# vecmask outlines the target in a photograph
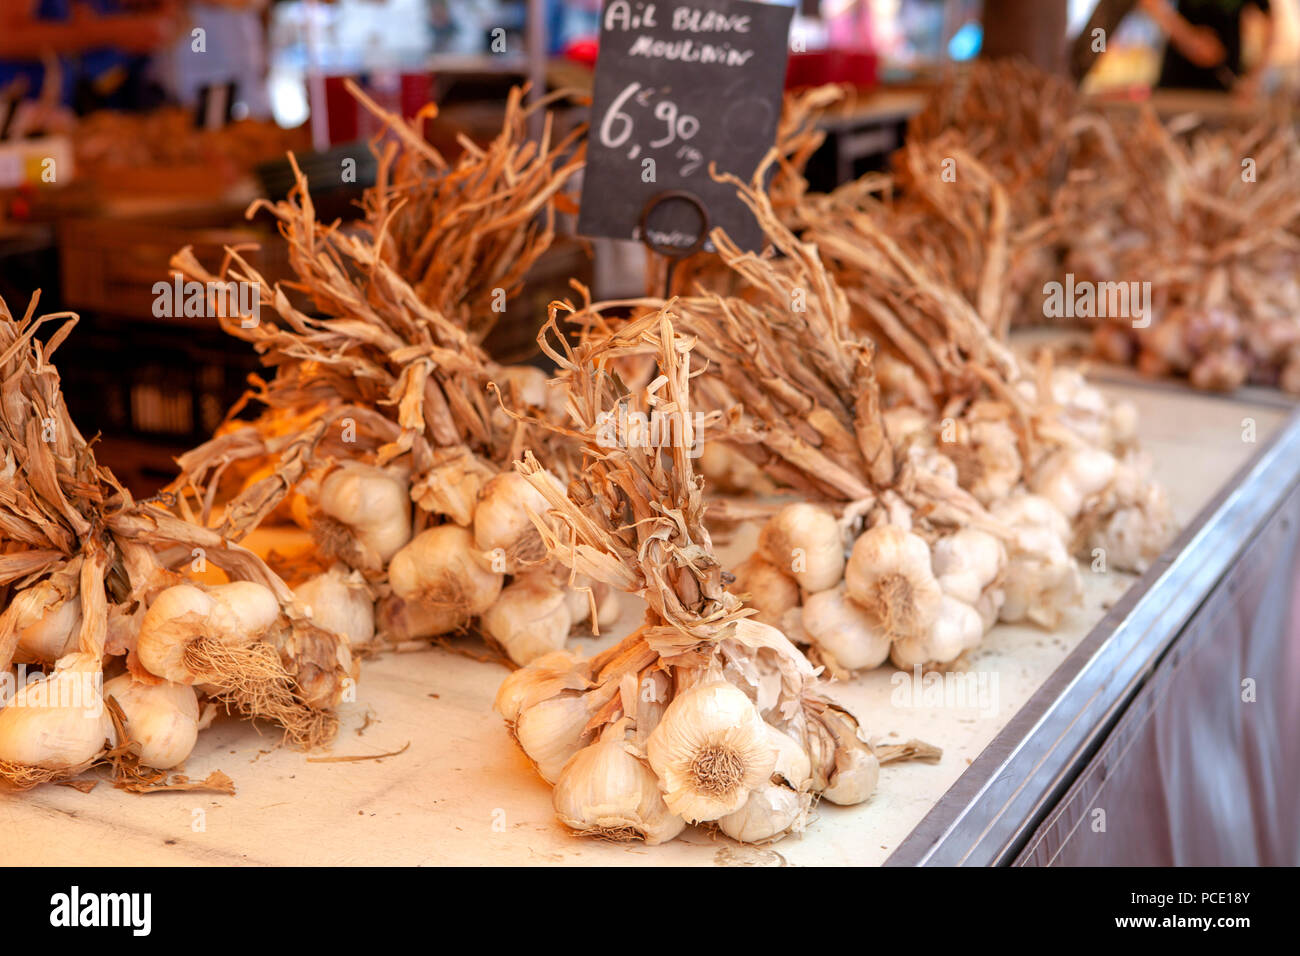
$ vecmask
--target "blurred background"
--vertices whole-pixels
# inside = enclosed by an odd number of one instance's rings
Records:
[[[72,415],[89,432],[102,432],[101,459],[136,489],[150,489],[174,473],[172,457],[208,436],[258,368],[256,356],[220,332],[212,319],[154,316],[152,284],[169,276],[168,258],[188,244],[207,262],[219,262],[225,245],[241,245],[265,275],[284,276],[283,252],[252,251],[270,227],[244,211],[256,196],[281,197],[292,183],[285,153],[292,150],[310,178],[321,218],[347,218],[375,170],[367,142],[380,126],[343,88],[353,78],[384,108],[409,117],[430,100],[440,108],[424,132],[449,157],[461,149],[459,137],[482,140],[499,130],[506,91],[526,81],[534,91],[590,88],[597,47],[599,0],[5,0],[0,17],[0,296],[18,313],[39,288],[42,310],[77,310],[83,325],[59,353]],[[1290,97],[1300,86],[1299,0],[1166,3],[1161,0],[800,0],[795,11],[787,86],[843,83],[855,93],[825,120],[828,138],[807,172],[814,188],[826,189],[884,164],[942,72],[984,53],[1024,55],[1048,69],[1071,74],[1087,92],[1121,103],[1192,96],[1213,109],[1239,111],[1260,95]],[[594,284],[598,295],[641,291],[645,258],[638,246],[569,236],[554,244],[529,285],[534,299],[517,303],[488,344],[502,360],[528,360],[545,302],[574,276]],[[1223,65],[1192,82],[1193,90],[1166,89],[1171,34],[1191,50],[1198,37],[1185,23],[1210,14],[1227,16]],[[561,107],[559,124],[570,128],[586,119],[581,106]],[[339,175],[346,158],[355,160],[355,177]]]

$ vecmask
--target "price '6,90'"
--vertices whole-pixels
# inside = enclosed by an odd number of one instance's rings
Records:
[[[600,144],[610,149],[620,149],[631,139],[636,128],[635,119],[624,108],[630,101],[641,106],[649,106],[655,97],[655,90],[642,88],[641,83],[633,82],[627,85],[613,101],[600,122],[598,133]],[[652,115],[662,126],[662,135],[645,143],[648,148],[657,150],[670,146],[676,142],[684,143],[696,135],[701,124],[695,116],[681,113],[677,104],[670,99],[661,99],[654,103]],[[703,159],[696,149],[684,148],[678,150],[677,157],[688,161],[682,168],[682,175],[690,175]],[[640,143],[634,143],[628,153],[629,159],[634,159],[643,151]],[[660,130],[656,128],[650,131],[652,135]]]

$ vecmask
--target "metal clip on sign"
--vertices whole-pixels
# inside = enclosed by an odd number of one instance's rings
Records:
[[[639,221],[639,229],[643,243],[652,251],[668,260],[663,296],[666,300],[671,295],[675,271],[680,261],[703,248],[711,228],[709,213],[703,201],[694,193],[688,190],[675,189],[663,191],[651,197],[644,206]],[[700,228],[694,242],[687,246],[675,246],[655,241],[649,228],[649,224],[652,213],[663,204],[674,202],[684,202],[693,206],[700,219]]]

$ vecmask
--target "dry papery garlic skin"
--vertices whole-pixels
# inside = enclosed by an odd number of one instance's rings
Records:
[[[79,596],[75,594],[64,597],[51,581],[42,581],[16,594],[11,603],[24,605],[17,620],[18,639],[14,659],[21,662],[52,662],[75,650],[82,620]]]

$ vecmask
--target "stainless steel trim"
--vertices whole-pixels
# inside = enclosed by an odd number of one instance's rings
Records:
[[[1095,751],[1159,659],[1246,546],[1300,480],[1300,412],[1296,410],[1258,454],[1230,481],[1036,692],[891,855],[884,865],[1000,865],[1009,863]]]

